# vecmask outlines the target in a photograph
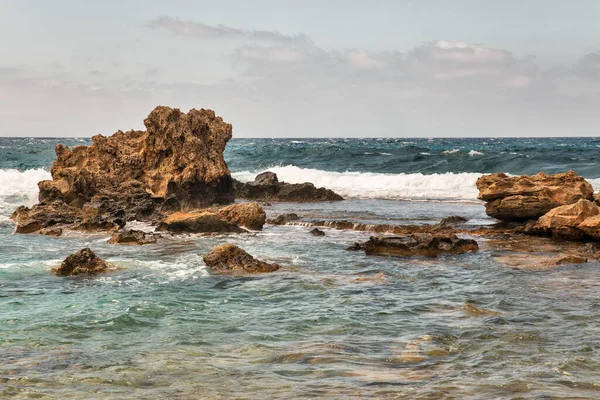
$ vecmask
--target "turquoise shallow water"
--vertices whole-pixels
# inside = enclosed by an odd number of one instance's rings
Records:
[[[368,233],[324,229],[326,237],[314,237],[302,226],[266,226],[264,231],[247,235],[210,237],[191,236],[142,247],[110,246],[103,236],[50,237],[31,235],[11,235],[13,225],[5,219],[0,225],[0,398],[101,399],[158,398],[188,399],[209,398],[302,398],[479,399],[500,398],[565,399],[600,398],[600,264],[595,262],[543,271],[515,270],[499,261],[498,252],[483,243],[480,253],[431,259],[394,259],[375,257],[343,250],[351,243],[368,239]],[[459,197],[404,200],[356,196],[338,204],[276,204],[266,209],[270,215],[296,211],[307,220],[329,218],[373,222],[432,223],[447,215],[460,214],[482,224],[489,223],[479,202]],[[251,277],[216,276],[207,272],[201,258],[217,244],[236,243],[255,256],[284,265],[286,269],[270,275]],[[68,255],[86,245],[120,268],[115,271],[95,278],[58,278],[48,271]],[[21,191],[5,191],[1,198],[7,210],[31,197],[25,182],[11,182]],[[493,315],[473,315],[465,310],[466,303],[501,312]],[[47,166],[26,163],[20,173]],[[321,170],[322,165],[296,165]],[[392,173],[375,169],[372,173]]]

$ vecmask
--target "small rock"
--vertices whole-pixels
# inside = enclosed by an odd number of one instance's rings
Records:
[[[216,273],[243,273],[250,274],[274,272],[281,268],[278,264],[267,263],[256,259],[239,247],[231,244],[225,244],[215,248],[207,255],[203,258],[206,266]]]
[[[60,276],[67,276],[85,274],[95,274],[106,271],[110,266],[110,264],[95,255],[96,254],[88,248],[85,248],[73,254],[72,254],[65,259],[59,267],[52,269],[52,272]]]
[[[460,216],[450,216],[442,219],[439,224],[440,227],[451,227],[455,225],[463,224],[468,221],[468,219]]]
[[[150,233],[137,230],[131,230],[127,231],[121,231],[115,232],[107,242],[107,243],[112,244],[141,245],[157,243],[157,239],[161,237],[160,235],[154,233]]]
[[[275,173],[268,171],[267,171],[257,175],[254,180],[254,183],[258,185],[274,185],[278,183],[279,183],[278,177]]]
[[[250,229],[255,230],[262,230],[264,224],[266,219],[266,214],[261,206],[256,203],[243,203],[239,204],[234,204],[220,209],[217,214],[222,219],[230,223]]]
[[[314,236],[325,236],[325,232],[317,228],[313,228],[309,233],[310,233]]]

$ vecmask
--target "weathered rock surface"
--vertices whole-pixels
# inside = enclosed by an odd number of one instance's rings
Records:
[[[371,237],[365,244],[365,254],[370,255],[407,256],[420,256],[435,257],[443,253],[452,254],[460,254],[468,252],[475,252],[479,249],[476,241],[471,239],[462,239],[453,234],[436,235],[432,234],[413,234],[413,235],[398,237]]]
[[[216,273],[237,273],[250,274],[274,272],[281,268],[278,264],[268,263],[264,262],[253,257],[245,251],[237,246],[230,244],[225,244],[215,248],[207,255],[203,258],[205,263],[210,270]]]
[[[60,276],[66,276],[86,274],[96,274],[105,271],[110,268],[110,264],[102,259],[96,256],[96,254],[88,248],[85,248],[73,254],[72,254],[65,259],[59,267],[52,269],[52,272]]]
[[[158,234],[140,231],[138,230],[129,230],[127,231],[119,231],[114,233],[109,239],[106,243],[113,244],[136,245],[152,244],[156,243],[161,236]]]
[[[586,236],[593,239],[600,240],[600,208],[594,203],[588,200],[581,199],[577,203],[554,208],[540,218],[535,224],[529,225],[524,229],[526,233],[540,234],[574,240],[586,238]]]
[[[311,183],[291,184],[279,181],[276,174],[268,171],[258,175],[253,182],[249,182],[245,183],[234,180],[235,197],[253,200],[268,201],[291,202],[309,202],[332,201],[340,201],[344,199],[341,196],[330,190],[325,188],[317,188]]]
[[[240,204],[234,204],[220,209],[217,213],[220,218],[230,223],[254,230],[262,230],[264,224],[266,219],[266,214],[261,206],[256,203],[242,203]]]
[[[206,211],[195,213],[181,212],[173,213],[161,222],[156,229],[158,231],[167,231],[175,233],[239,233],[248,232],[234,224],[230,223],[220,218],[216,213]]]
[[[177,109],[161,106],[152,111],[144,121],[147,131],[119,131],[109,137],[99,135],[92,137],[92,146],[77,146],[72,149],[62,145],[56,147],[57,158],[51,169],[52,180],[39,182],[39,204],[30,209],[20,207],[12,217],[17,223],[17,232],[31,233],[50,226],[59,225],[70,229],[115,231],[130,220],[159,221],[163,212],[183,211],[200,208],[213,204],[228,204],[234,201],[233,182],[223,156],[223,152],[232,132],[232,127],[210,110],[191,110],[186,114]]]
[[[458,225],[465,224],[468,220],[469,219],[459,216],[454,215],[452,216],[446,217],[441,220],[439,224],[440,227],[452,227],[456,225]]]
[[[503,173],[499,173],[483,176],[478,179],[476,184],[479,191],[479,199],[486,201],[485,207],[487,215],[505,221],[525,221],[531,219],[537,219],[552,209],[561,206],[575,203],[581,199],[593,200],[593,187],[584,179],[571,171],[562,174],[548,175],[542,172],[532,176],[526,175],[510,177]]]

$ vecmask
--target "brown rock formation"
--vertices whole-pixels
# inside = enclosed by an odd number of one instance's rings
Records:
[[[479,192],[478,198],[485,201],[486,212],[489,216],[506,221],[524,221],[530,219],[537,219],[552,209],[561,206],[575,203],[581,199],[593,200],[593,187],[584,179],[571,171],[562,174],[548,175],[542,172],[532,176],[527,175],[510,177],[503,173],[497,173],[480,177],[477,181]]]
[[[252,200],[267,201],[292,202],[309,202],[332,201],[340,201],[344,199],[341,196],[330,190],[325,188],[316,188],[312,183],[292,184],[279,181],[276,174],[271,172],[265,172],[258,175],[253,182],[249,182],[245,183],[234,180],[234,187],[236,197]]]
[[[230,223],[254,230],[262,230],[264,224],[266,219],[266,214],[261,206],[256,203],[242,203],[240,204],[234,204],[220,209],[217,213],[220,218]]]
[[[475,252],[479,249],[477,242],[471,239],[462,239],[453,234],[414,234],[409,236],[397,237],[372,237],[365,244],[365,254],[370,255],[407,256],[420,256],[435,257],[443,253],[454,254],[460,254],[468,252]]]
[[[115,232],[109,239],[106,243],[113,244],[136,245],[152,244],[156,243],[160,236],[160,235],[154,233],[150,233],[137,230],[130,230],[124,231]]]
[[[214,248],[209,254],[204,257],[204,261],[208,268],[215,273],[237,273],[252,274],[273,272],[281,268],[278,264],[267,263],[256,259],[239,247],[231,244],[226,244]]]
[[[205,211],[197,213],[177,212],[164,219],[157,227],[157,231],[167,231],[177,233],[242,233],[246,231],[235,224],[230,223],[220,218],[216,213]]]
[[[212,204],[227,204],[234,200],[233,185],[229,170],[223,158],[223,152],[232,132],[232,127],[210,110],[191,110],[186,114],[177,109],[160,106],[153,110],[145,120],[146,131],[119,131],[109,137],[99,135],[92,137],[92,146],[77,146],[72,149],[62,145],[56,147],[57,158],[51,170],[53,180],[39,182],[40,203],[31,210],[20,208],[13,217],[18,223],[17,232],[33,232],[52,225],[65,225],[72,229],[113,230],[123,226],[127,220],[158,220],[161,213],[199,208]]]
[[[526,228],[526,232],[535,234],[550,235],[573,240],[585,238],[587,236],[594,239],[600,240],[600,208],[594,203],[588,200],[581,199],[577,203],[554,208],[544,215],[533,225]]]
[[[285,214],[281,214],[274,218],[268,219],[266,222],[273,225],[284,225],[292,221],[296,221],[300,219],[300,217],[295,213],[289,213]]]
[[[96,256],[96,254],[88,248],[85,248],[73,254],[72,254],[65,259],[59,267],[52,269],[52,272],[60,276],[67,276],[85,274],[95,274],[106,271],[110,266],[110,264]]]

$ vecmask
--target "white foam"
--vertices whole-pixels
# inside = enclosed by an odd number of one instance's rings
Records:
[[[450,150],[446,150],[441,153],[443,154],[454,154],[460,152],[460,150],[458,149],[454,149]]]
[[[484,153],[474,150],[472,150],[467,154],[472,157],[472,156],[479,155],[484,155]]]
[[[43,169],[32,169],[23,171],[19,171],[15,169],[0,169],[0,224],[10,223],[8,218],[17,206],[22,205],[30,206],[37,203],[38,193],[38,188],[37,183],[42,180],[52,179],[50,173]]]
[[[420,173],[406,174],[395,174],[360,172],[336,172],[305,168],[290,165],[268,168],[267,170],[274,172],[278,175],[279,180],[291,183],[299,183],[310,182],[319,187],[326,187],[347,198],[367,198],[437,200],[476,200],[478,192],[474,182],[483,174],[477,173],[448,173],[424,175]],[[263,170],[254,172],[246,171],[232,174],[234,178],[244,182],[250,181]]]

